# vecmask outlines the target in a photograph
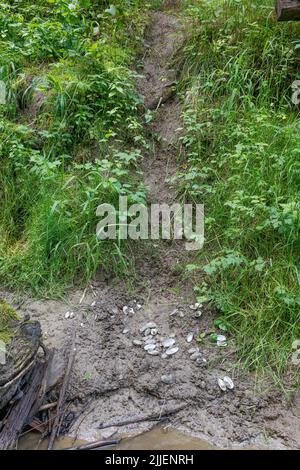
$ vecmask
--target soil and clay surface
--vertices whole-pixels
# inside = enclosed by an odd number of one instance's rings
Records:
[[[40,321],[47,345],[56,349],[55,376],[62,373],[73,330],[77,330],[77,354],[69,394],[70,403],[69,410],[76,416],[68,433],[76,439],[92,441],[104,438],[121,438],[136,435],[152,428],[156,422],[151,421],[124,426],[98,427],[136,418],[164,415],[171,409],[185,407],[169,417],[167,426],[202,439],[217,447],[300,448],[300,395],[293,396],[288,404],[281,391],[270,387],[265,383],[260,386],[250,377],[233,367],[236,362],[234,340],[229,339],[227,348],[221,348],[206,341],[198,345],[195,340],[199,333],[211,331],[215,313],[209,306],[194,310],[189,307],[195,302],[191,280],[182,276],[182,264],[193,255],[185,250],[184,241],[166,242],[145,245],[137,255],[135,275],[130,283],[117,279],[97,279],[84,291],[73,291],[65,301],[40,301],[28,299],[19,306],[18,311]],[[153,140],[153,152],[145,156],[142,167],[151,202],[171,202],[176,200],[176,190],[169,188],[168,179],[175,174],[179,133],[177,129],[182,127],[180,101],[173,94],[171,85],[176,79],[176,73],[170,65],[173,53],[180,44],[184,35],[182,24],[174,8],[154,13],[145,40],[144,70],[138,84],[139,93],[144,96],[146,108],[156,110],[149,130],[156,135]],[[145,342],[141,328],[150,321],[156,324],[155,341],[172,338],[179,349],[175,354],[165,357],[163,347],[158,355],[152,355],[144,349]],[[220,390],[217,379],[226,375],[233,379],[235,388],[226,392]],[[191,359],[191,349],[199,346],[201,354],[196,361]],[[17,306],[17,299],[6,292],[7,299]],[[187,335],[192,332],[195,336],[191,343],[187,343]]]

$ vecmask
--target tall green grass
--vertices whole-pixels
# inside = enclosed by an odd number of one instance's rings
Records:
[[[127,245],[117,242],[99,242],[96,237],[96,207],[103,202],[117,204],[119,194],[126,194],[135,201],[143,199],[144,195],[138,178],[133,176],[140,157],[140,150],[145,144],[139,108],[140,100],[135,92],[134,77],[130,69],[134,58],[140,47],[150,5],[138,0],[119,0],[115,2],[82,0],[75,1],[53,0],[32,2],[28,0],[22,0],[0,5],[0,79],[5,82],[7,89],[7,104],[0,107],[0,276],[2,285],[55,293],[74,283],[90,279],[98,269],[117,270],[126,264]]]
[[[182,69],[181,88],[185,102],[184,118],[187,134],[182,138],[188,161],[188,170],[180,175],[182,197],[206,203],[206,251],[199,255],[207,280],[196,287],[200,300],[210,300],[218,307],[223,318],[235,334],[241,356],[249,368],[270,368],[278,373],[283,371],[291,355],[293,340],[300,338],[300,225],[299,218],[300,174],[299,109],[291,103],[292,82],[300,77],[299,48],[300,28],[297,23],[279,24],[275,21],[273,0],[225,0],[186,2],[185,10],[192,25],[182,53],[177,58]]]

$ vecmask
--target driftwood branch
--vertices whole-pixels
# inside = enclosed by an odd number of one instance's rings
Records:
[[[56,416],[53,425],[50,437],[48,446],[48,450],[51,450],[53,447],[56,436],[57,437],[61,424],[61,420],[64,413],[63,412],[65,401],[65,396],[69,385],[70,377],[74,362],[76,353],[75,343],[76,341],[76,334],[75,329],[73,335],[71,348],[69,356],[68,363],[66,371],[60,392],[58,401],[57,405]]]
[[[183,405],[169,410],[167,410],[163,413],[158,414],[154,414],[142,417],[134,418],[117,422],[116,422],[109,424],[103,424],[99,425],[98,429],[100,429],[100,430],[112,427],[119,427],[131,424],[134,424],[147,421],[162,421],[168,418],[169,416],[178,412],[185,408],[186,408],[187,405]]]
[[[119,444],[120,442],[120,440],[114,440],[108,441],[98,441],[91,443],[83,445],[72,447],[63,450],[89,450],[106,447],[114,446]]]

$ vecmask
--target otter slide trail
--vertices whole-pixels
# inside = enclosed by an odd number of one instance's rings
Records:
[[[180,269],[190,256],[180,241],[165,242],[144,246],[142,255],[137,256],[134,288],[130,290],[123,279],[97,279],[83,291],[74,291],[63,301],[26,299],[18,309],[21,314],[30,314],[31,318],[41,322],[46,345],[56,350],[53,372],[53,382],[63,373],[74,327],[77,335],[76,358],[68,391],[68,414],[71,418],[65,432],[75,440],[94,442],[103,439],[119,439],[135,436],[151,429],[163,418],[163,425],[204,440],[215,446],[223,448],[300,448],[300,420],[296,413],[297,403],[289,407],[281,393],[264,383],[259,387],[249,375],[234,368],[236,361],[234,348],[219,348],[206,342],[200,345],[195,340],[201,332],[209,333],[213,326],[214,312],[208,306],[196,307],[192,282],[180,276]],[[145,39],[144,67],[137,85],[139,93],[144,97],[145,107],[153,111],[153,120],[149,125],[149,133],[153,135],[152,150],[144,157],[142,168],[150,202],[172,202],[176,200],[176,191],[169,186],[168,181],[177,171],[176,159],[179,142],[178,128],[182,129],[180,101],[172,89],[178,71],[172,69],[171,58],[184,39],[184,20],[174,8],[154,12]],[[177,352],[167,355],[161,345],[161,354],[151,355],[151,349],[145,350],[145,344],[152,345],[153,341],[164,342]],[[233,390],[221,391],[217,380],[225,376],[231,377],[235,385]],[[7,292],[6,297],[16,306],[16,299]],[[154,339],[145,343],[145,335],[152,333]],[[187,338],[192,332],[193,340],[188,343]]]

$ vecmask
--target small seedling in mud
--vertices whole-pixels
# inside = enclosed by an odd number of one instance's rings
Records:
[[[213,343],[217,343],[217,335],[218,337],[217,333],[211,333],[210,336],[210,338]]]
[[[200,333],[196,340],[198,343],[203,343],[205,338],[206,338],[206,334],[207,333],[203,332],[201,333]]]
[[[214,321],[214,325],[221,330],[225,332],[229,331],[229,326],[227,322],[221,317],[219,317]]]
[[[152,122],[153,121],[154,113],[153,111],[149,110],[145,113],[145,121],[147,124]]]
[[[88,381],[92,379],[92,373],[90,372],[86,372],[84,375],[84,379]]]

